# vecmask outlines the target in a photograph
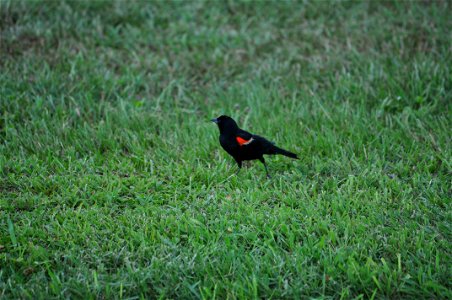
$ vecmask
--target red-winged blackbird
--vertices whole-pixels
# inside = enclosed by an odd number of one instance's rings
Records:
[[[270,177],[268,171],[266,163],[263,156],[265,154],[271,155],[280,154],[296,159],[299,157],[295,154],[277,147],[271,142],[260,136],[252,134],[239,128],[236,122],[229,116],[221,115],[223,116],[210,120],[217,124],[220,131],[219,141],[224,150],[234,158],[238,165],[240,171],[242,165],[242,161],[259,159],[264,165],[266,171],[267,177]]]

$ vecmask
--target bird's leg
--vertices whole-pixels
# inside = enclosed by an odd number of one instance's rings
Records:
[[[258,159],[263,163],[263,164],[265,168],[267,178],[271,178],[270,174],[269,174],[267,166],[264,158],[262,157]]]
[[[239,160],[236,161],[238,165],[238,169],[236,173],[235,172],[236,176],[240,171],[242,167],[242,161],[237,161]]]

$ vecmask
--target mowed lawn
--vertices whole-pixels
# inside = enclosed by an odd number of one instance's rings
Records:
[[[450,299],[452,270],[451,193],[452,6],[449,1],[294,2],[212,1],[156,2],[132,1],[0,1],[0,299],[31,298],[250,299],[254,298],[317,299]],[[221,114],[233,116],[243,128],[266,137],[300,156],[299,161],[279,156],[266,159],[273,178],[267,180],[261,163],[250,162],[237,176],[235,162],[219,147],[217,127],[208,120]]]

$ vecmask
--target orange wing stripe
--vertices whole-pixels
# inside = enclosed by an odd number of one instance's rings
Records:
[[[246,140],[240,137],[236,137],[236,139],[240,146],[242,146],[249,143],[251,140],[250,138],[250,140]]]

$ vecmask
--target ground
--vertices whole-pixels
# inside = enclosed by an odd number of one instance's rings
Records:
[[[0,175],[0,298],[202,298],[206,299],[293,298],[451,298],[451,156],[452,26],[450,1],[332,2],[233,2],[53,1],[49,2],[1,0],[0,17]],[[273,176],[269,181],[260,162],[251,163],[236,176],[236,163],[219,147],[218,130],[209,120],[222,114],[232,115],[244,129],[262,135],[300,156],[297,161],[281,156],[266,159]]]

